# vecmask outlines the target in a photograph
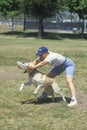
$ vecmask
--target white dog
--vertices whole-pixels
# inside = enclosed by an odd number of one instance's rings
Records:
[[[66,100],[57,84],[53,78],[49,78],[49,77],[43,74],[39,71],[37,69],[31,70],[32,69],[28,70],[30,69],[27,70],[27,68],[27,66],[32,65],[32,63],[25,63],[17,62],[18,67],[22,69],[23,69],[28,71],[27,72],[29,76],[29,78],[28,82],[22,83],[22,85],[20,87],[19,91],[22,91],[25,86],[30,86],[28,85],[34,84],[36,87],[34,93],[35,97],[36,96],[38,92],[40,89],[40,88],[44,88],[44,89],[47,94],[52,96],[52,100],[54,100],[54,93],[57,93],[61,95],[64,102],[66,102]]]

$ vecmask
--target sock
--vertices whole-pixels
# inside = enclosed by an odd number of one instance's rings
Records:
[[[77,100],[76,97],[72,97],[71,100]]]

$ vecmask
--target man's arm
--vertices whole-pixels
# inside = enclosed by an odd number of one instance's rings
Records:
[[[43,60],[45,61],[40,61],[40,62],[31,66],[28,66],[27,69],[35,69],[45,65],[48,64],[48,61]]]
[[[38,64],[41,60],[38,58],[31,63],[34,65]]]

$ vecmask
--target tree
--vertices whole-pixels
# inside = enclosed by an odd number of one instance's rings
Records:
[[[2,0],[4,1],[0,1],[0,11],[2,15],[2,16],[9,17],[10,17],[11,21],[10,20],[11,26],[11,31],[15,30],[14,29],[14,15],[15,17],[18,13],[19,9],[20,5],[19,7],[19,2],[16,0]]]
[[[25,12],[29,13],[34,17],[39,19],[38,36],[41,37],[42,36],[44,31],[43,20],[46,18],[52,17],[52,16],[57,13],[60,8],[60,1],[58,0],[28,0],[30,1],[26,1],[25,4],[25,9],[26,11]]]
[[[75,8],[76,13],[78,14],[80,19],[82,19],[83,22],[82,27],[82,35],[84,32],[84,21],[87,16],[87,0],[80,0],[78,3],[77,8]]]
[[[27,3],[30,1],[22,0],[17,0],[20,4],[19,13],[23,15],[23,20],[24,20],[23,24],[24,22],[23,26],[23,30],[27,29],[26,28],[25,26],[26,24],[26,16],[28,15],[29,17],[30,11],[29,13],[30,9],[30,5]]]
[[[68,9],[71,13],[77,13],[79,17],[83,22],[82,27],[82,35],[84,32],[84,20],[87,15],[87,0],[63,0],[63,7],[64,9]]]

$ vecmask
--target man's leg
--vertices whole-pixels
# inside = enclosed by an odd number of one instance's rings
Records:
[[[66,77],[66,81],[70,91],[71,97],[71,102],[67,105],[71,107],[72,106],[78,105],[77,104],[76,94],[75,91],[75,87],[72,81],[73,79],[73,77],[68,75]]]

